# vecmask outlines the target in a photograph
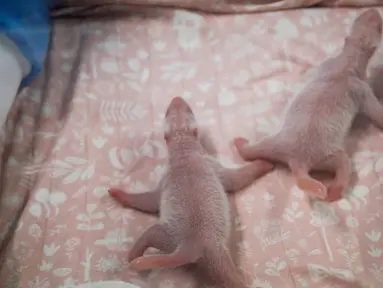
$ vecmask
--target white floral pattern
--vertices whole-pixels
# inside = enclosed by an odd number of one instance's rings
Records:
[[[156,219],[151,216],[119,206],[107,196],[107,188],[119,185],[136,194],[154,186],[159,179],[167,153],[161,132],[163,115],[171,98],[179,94],[188,99],[202,125],[210,129],[221,158],[237,160],[228,143],[235,136],[245,135],[255,139],[263,138],[278,128],[283,110],[293,95],[302,85],[303,74],[339,49],[348,27],[357,13],[351,9],[303,9],[299,10],[251,15],[203,16],[183,11],[140,12],[124,20],[57,21],[53,37],[53,48],[47,64],[50,68],[35,86],[24,91],[13,108],[2,140],[13,145],[2,171],[6,173],[5,193],[1,203],[2,229],[29,193],[29,201],[20,221],[0,275],[0,281],[7,288],[46,288],[50,287],[71,288],[92,282],[119,280],[129,282],[143,288],[174,287],[191,288],[192,278],[175,271],[154,271],[147,276],[138,275],[128,270],[127,252],[138,235]],[[383,241],[381,223],[383,200],[380,191],[383,169],[382,132],[371,126],[362,133],[350,136],[350,142],[358,141],[353,157],[355,176],[346,198],[333,204],[309,201],[304,193],[293,185],[290,173],[279,169],[262,178],[244,192],[236,195],[238,214],[235,221],[235,233],[242,236],[237,244],[240,256],[240,264],[253,280],[253,287],[336,287],[329,275],[350,281],[370,279],[378,288],[383,285]]]

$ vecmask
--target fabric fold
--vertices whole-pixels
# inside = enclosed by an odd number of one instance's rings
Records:
[[[229,14],[265,12],[304,8],[316,6],[321,7],[339,7],[348,6],[359,7],[378,6],[383,5],[383,0],[278,0],[255,0],[251,1],[239,0],[229,0],[223,1],[209,0],[211,1],[201,0],[194,1],[186,0],[61,0],[52,12],[52,17],[60,17],[71,16],[82,17],[94,15],[131,12],[132,8],[146,8],[150,7],[157,8],[176,8],[194,10],[207,13]]]

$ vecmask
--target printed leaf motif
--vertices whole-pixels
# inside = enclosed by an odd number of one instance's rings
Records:
[[[379,240],[381,236],[381,232],[377,232],[373,230],[370,233],[366,232],[365,235],[368,239],[374,242],[380,241]]]
[[[82,173],[81,171],[77,170],[74,171],[67,176],[62,180],[63,184],[69,184],[73,183],[80,178],[80,177]]]
[[[165,80],[169,80],[174,83],[178,83],[182,81],[183,80],[188,80],[192,79],[195,75],[197,71],[196,67],[194,63],[182,62],[173,62],[173,63],[162,66],[161,69],[163,72],[162,79]]]
[[[38,218],[41,217],[42,213],[42,209],[40,205],[41,204],[35,203],[34,203],[29,206],[29,210],[30,214]]]
[[[44,245],[44,252],[45,256],[48,256],[49,257],[54,255],[59,250],[60,246],[60,245],[57,246],[53,243],[49,245],[47,244]]]
[[[220,106],[230,106],[237,102],[237,97],[234,92],[229,89],[224,87],[225,88],[221,88],[221,89],[218,96],[218,102]]]
[[[37,287],[38,288],[49,288],[50,286],[50,284],[47,278],[40,279],[39,275],[38,277],[37,275],[36,278],[34,280],[28,281],[28,286],[33,288]]]
[[[77,220],[86,222],[90,220],[88,216],[89,215],[83,214],[78,214],[76,217]]]
[[[241,223],[241,219],[238,217],[237,216],[234,223],[235,231],[244,231],[247,227],[247,226]]]
[[[103,212],[98,212],[91,215],[92,220],[93,219],[101,219],[105,217],[105,213]]]
[[[41,188],[36,192],[35,199],[41,203],[46,203],[48,201],[50,192],[48,191],[50,190],[43,188]]]
[[[140,70],[141,66],[141,64],[139,60],[140,59],[135,58],[128,60],[128,65],[130,68],[132,70],[136,72]]]
[[[280,276],[279,272],[275,270],[271,269],[266,269],[266,271],[265,271],[267,275],[272,276]]]
[[[376,258],[380,258],[383,253],[383,249],[374,247],[375,246],[370,246],[368,251],[367,251],[370,256]]]
[[[307,267],[308,268],[311,279],[316,282],[322,279],[327,277],[329,272],[328,272],[327,268],[324,267],[320,265],[314,264],[308,264]]]
[[[94,212],[98,205],[94,204],[87,204],[86,211],[87,209],[87,214],[80,214],[76,216],[77,220],[82,221],[87,223],[81,223],[77,225],[77,229],[80,230],[94,231],[95,230],[101,230],[105,227],[103,222],[92,223],[92,220],[99,220],[105,217],[105,213],[103,212]]]
[[[95,165],[93,162],[81,175],[81,179],[83,180],[87,180],[91,178],[94,175],[95,171]]]
[[[100,222],[93,225],[90,225],[83,223],[78,224],[77,227],[78,230],[84,230],[89,231],[102,230],[104,227],[104,223]]]
[[[348,217],[347,215],[346,221],[346,225],[350,228],[354,228],[359,226],[359,224],[358,220],[354,217],[350,215]]]
[[[49,201],[50,203],[54,205],[62,204],[66,201],[67,197],[63,192],[53,192],[50,194]]]
[[[104,187],[96,187],[95,189],[94,187],[93,194],[94,196],[98,197],[102,197],[106,195],[108,195],[108,188]]]
[[[67,174],[68,174],[68,169],[63,169],[55,168],[52,172],[52,174],[51,174],[53,178],[58,178],[63,176]]]
[[[355,167],[357,171],[360,178],[366,177],[367,175],[371,174],[374,168],[374,165],[376,157],[379,157],[379,153],[368,151],[364,151],[362,152],[358,152],[354,154],[353,160],[355,163]]]
[[[277,267],[277,270],[280,271],[286,268],[287,265],[285,261],[283,261],[279,263]]]
[[[304,213],[305,212],[299,211],[298,210],[299,206],[298,202],[294,201],[293,203],[292,201],[292,207],[290,208],[286,207],[284,211],[283,218],[288,221],[290,222],[294,222],[297,219],[303,217]]]
[[[150,144],[152,143],[145,142],[140,148],[139,150],[141,155],[142,154],[144,156],[153,158],[154,156],[154,147]]]
[[[296,25],[292,21],[287,18],[280,18],[277,22],[274,27],[276,34],[277,37],[281,39],[293,39],[298,37],[299,33]]]
[[[355,187],[354,188],[352,191],[352,196],[356,197],[363,201],[366,205],[366,201],[365,197],[369,194],[369,188],[365,186],[359,185]]]
[[[42,271],[47,271],[52,270],[50,269],[54,266],[53,265],[52,263],[48,263],[44,260],[43,260],[41,265],[39,266],[39,270]]]
[[[280,127],[280,120],[276,117],[270,117],[267,119],[264,117],[257,117],[256,120],[257,123],[256,128],[257,131],[266,135],[272,135],[276,130],[277,132],[279,125]]]
[[[97,44],[97,47],[104,50],[112,56],[115,56],[119,54],[120,53],[122,53],[123,49],[125,49],[127,45],[124,43],[123,43],[118,39],[114,37],[108,37],[106,40]]]
[[[119,66],[118,62],[114,59],[103,59],[105,60],[101,60],[100,65],[101,69],[106,72],[109,73],[118,73],[119,71]]]
[[[163,159],[167,157],[167,155],[168,155],[166,146],[161,142],[159,141],[152,140],[151,143],[156,150],[157,151],[157,155],[158,159]]]
[[[85,159],[74,157],[66,157],[65,160],[69,163],[76,165],[82,165],[87,163],[87,160]]]
[[[100,108],[101,117],[104,121],[123,122],[130,120],[141,120],[147,115],[148,111],[139,103],[132,102],[128,101],[110,101],[102,100]],[[111,129],[104,128],[104,133],[109,134],[113,132],[108,130],[112,129],[112,127],[107,127]]]
[[[366,163],[359,171],[359,177],[363,178],[364,177],[368,176],[372,172],[373,168],[373,164],[371,163]]]
[[[53,274],[56,276],[63,277],[71,273],[72,271],[72,269],[70,268],[55,268],[57,269],[53,270]]]
[[[105,138],[98,136],[100,137],[94,137],[92,138],[92,142],[95,147],[99,149],[103,148],[106,143],[107,143],[108,140],[109,139]]]
[[[150,73],[149,69],[145,68],[146,69],[143,69],[141,76],[141,83],[143,84],[147,83],[148,79],[149,79]]]
[[[62,168],[71,169],[72,167],[73,166],[68,163],[60,160],[55,160],[53,163],[54,166],[57,166]]]
[[[342,210],[346,210],[347,211],[352,210],[352,207],[347,199],[342,199],[339,201],[338,202],[339,209],[340,207]]]
[[[128,81],[128,84],[130,87],[138,92],[141,92],[142,90],[138,83],[132,81]]]
[[[312,250],[309,254],[310,255],[320,255],[324,253],[322,251],[318,249],[316,249]]]

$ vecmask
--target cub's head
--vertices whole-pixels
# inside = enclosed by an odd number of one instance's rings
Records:
[[[165,126],[164,137],[167,142],[174,140],[178,141],[182,139],[188,138],[192,138],[197,139],[198,135],[198,130],[197,125],[194,114],[187,102],[181,97],[178,96],[173,98],[168,107],[165,116]]]
[[[376,9],[372,8],[365,11],[358,16],[353,23],[351,28],[351,32],[346,41],[351,42],[356,45],[361,49],[372,54],[373,54],[380,44],[382,36],[382,19],[379,13]]]

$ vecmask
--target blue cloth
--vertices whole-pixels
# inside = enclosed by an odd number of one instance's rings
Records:
[[[18,47],[21,52],[31,65],[31,72],[22,81],[20,89],[21,88],[33,81],[43,69],[44,63],[48,48],[50,32],[49,10],[53,1],[51,0],[0,0],[0,33],[2,33],[9,37]]]

